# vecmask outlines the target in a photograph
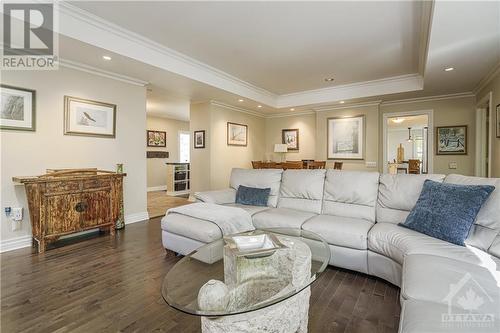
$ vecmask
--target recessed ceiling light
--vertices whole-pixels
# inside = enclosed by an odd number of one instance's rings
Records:
[[[101,57],[103,58],[103,59],[107,61],[111,60],[112,58],[109,56],[105,55]]]
[[[324,81],[329,82],[335,81],[334,80],[334,78],[325,78]]]
[[[392,122],[397,123],[398,123],[398,124],[403,122],[405,119],[403,118],[398,118],[400,117],[392,119]]]
[[[449,72],[449,71],[453,71],[454,69],[454,67],[448,67],[444,68],[444,71]]]
[[[290,111],[294,111],[296,109],[294,108],[290,108]]]
[[[262,108],[262,105],[259,105],[256,107],[261,108]]]
[[[341,101],[338,103],[343,104],[345,103],[345,101]]]
[[[238,99],[238,102],[243,102],[245,100],[241,99]]]

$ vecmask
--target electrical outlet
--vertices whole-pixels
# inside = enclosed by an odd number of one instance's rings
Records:
[[[449,169],[457,169],[457,162],[449,162]]]
[[[21,207],[15,207],[13,208],[12,209],[11,216],[12,220],[17,221],[22,221],[23,217],[23,208]]]

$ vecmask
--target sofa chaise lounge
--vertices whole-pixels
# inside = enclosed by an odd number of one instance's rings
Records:
[[[249,211],[255,228],[268,228],[279,227],[300,228],[320,234],[329,244],[331,252],[330,264],[336,266],[377,276],[401,288],[401,301],[400,332],[500,332],[500,179],[437,174],[419,175],[391,175],[374,172],[364,172],[329,170],[314,170],[232,169],[229,189],[196,193],[197,200],[216,204],[237,206]],[[455,184],[488,184],[497,187],[482,207],[468,236],[465,247],[452,244],[400,226],[416,203],[426,179]],[[161,222],[163,244],[166,249],[185,255],[201,246],[222,238],[222,233],[214,223],[177,214],[169,214]],[[267,207],[246,206],[235,204],[236,190],[240,185],[271,189]],[[475,293],[468,298],[456,300],[463,287]]]

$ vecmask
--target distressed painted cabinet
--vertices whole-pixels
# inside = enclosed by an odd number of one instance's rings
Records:
[[[56,241],[60,236],[95,228],[109,231],[110,235],[114,235],[116,222],[120,217],[123,201],[123,178],[127,174],[91,169],[74,169],[70,170],[49,170],[45,175],[33,177],[13,177],[14,182],[24,184],[27,196],[32,229],[33,238],[38,244],[39,253],[44,252],[47,244]]]

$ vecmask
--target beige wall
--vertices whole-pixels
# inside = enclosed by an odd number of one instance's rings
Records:
[[[492,111],[491,109],[493,122],[495,124],[500,123],[500,119],[496,118],[496,106],[500,104],[500,70],[498,73],[488,85],[478,92],[477,97],[477,101],[479,101],[486,95],[490,92],[492,92]],[[500,138],[496,138],[496,130],[494,125],[493,130],[491,134],[492,150],[492,165],[491,167],[492,177],[500,177]]]
[[[179,162],[179,131],[189,131],[189,122],[165,118],[151,116],[147,116],[147,129],[149,130],[166,131],[166,147],[145,147],[149,151],[164,151],[169,152],[169,158],[147,158],[147,186],[149,190],[160,187],[166,187],[166,181],[167,177],[166,172],[166,162]]]
[[[316,114],[309,114],[307,115],[289,117],[267,118],[265,122],[266,148],[265,146],[265,160],[269,160],[280,161],[282,157],[278,154],[274,154],[274,144],[278,143],[282,143],[282,129],[299,129],[299,151],[291,151],[286,154],[286,159],[291,160],[314,159],[316,154]]]
[[[361,170],[374,171],[377,167],[373,168],[368,168],[365,162],[377,162],[378,167],[378,152],[379,148],[378,142],[379,130],[379,113],[377,105],[350,107],[325,111],[317,112],[316,119],[316,160],[326,160],[327,156],[327,118],[348,117],[363,115],[365,116],[365,131],[364,160],[337,160],[343,162],[343,169],[348,170]],[[327,167],[332,167],[333,161],[328,161]]]
[[[71,168],[94,167],[114,171],[117,163],[123,163],[126,174],[124,188],[124,204],[126,218],[136,214],[146,214],[146,165],[144,144],[146,121],[146,92],[145,88],[70,69],[62,68],[56,71],[2,71],[2,83],[36,90],[36,132],[14,131],[0,131],[1,145],[1,240],[31,235],[31,231],[25,193],[23,186],[14,186],[11,180],[12,176],[27,176],[44,174],[47,168]],[[73,96],[116,104],[117,108],[116,123],[116,138],[102,138],[78,136],[67,136],[63,134],[63,95]],[[23,206],[25,213],[21,230],[12,232],[10,220],[3,212],[3,207],[14,207]]]
[[[435,128],[439,126],[468,125],[467,155],[436,155],[435,135],[436,131],[433,132],[434,136],[433,142],[428,142],[434,146],[433,167],[433,173],[447,174],[452,173],[456,173],[466,175],[474,175],[475,145],[475,120],[474,97],[465,97],[459,98],[397,104],[381,104],[380,109],[380,123],[382,127],[383,113],[412,111],[433,110],[433,125]],[[379,138],[380,151],[379,152],[379,160],[382,161],[383,157],[382,143],[383,139],[381,134]],[[457,162],[457,169],[449,169],[449,162]]]
[[[191,192],[228,188],[229,179],[232,168],[251,168],[251,160],[263,160],[265,153],[265,118],[256,116],[208,103],[191,104],[190,115],[190,131],[206,130],[206,149],[191,149]],[[248,125],[248,146],[227,146],[227,121]]]

